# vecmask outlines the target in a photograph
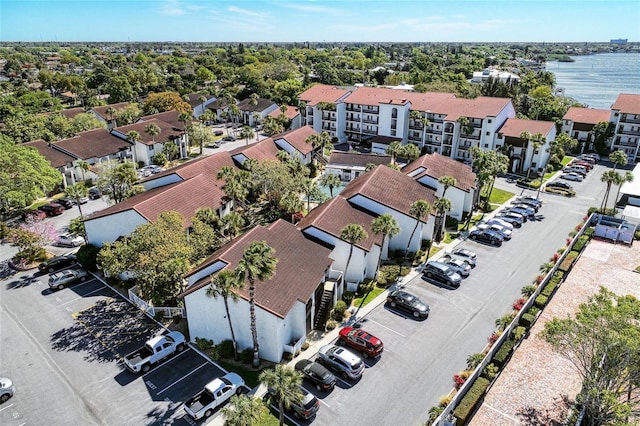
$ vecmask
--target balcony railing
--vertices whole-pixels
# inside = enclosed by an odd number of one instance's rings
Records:
[[[366,118],[362,119],[363,124],[364,123],[373,124],[378,124],[378,119],[376,118]]]
[[[637,136],[640,135],[640,130],[634,130],[628,129],[630,130],[622,129],[621,129],[617,132],[620,134]]]
[[[358,106],[347,106],[346,111],[360,112],[361,110],[362,109]]]
[[[379,112],[377,107],[369,107],[365,106],[362,108],[362,112],[369,113],[371,113],[378,114]]]
[[[447,133],[453,133],[454,127],[453,125],[446,125],[444,128],[444,132]]]
[[[364,128],[363,133],[367,134],[371,134],[375,135],[377,134],[377,130],[375,129],[365,129]]]
[[[625,114],[624,114],[620,117],[620,121],[622,122],[629,123],[639,123],[640,125],[640,116],[632,116]]]

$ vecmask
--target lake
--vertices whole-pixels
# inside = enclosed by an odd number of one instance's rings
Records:
[[[611,53],[577,56],[571,56],[576,62],[547,62],[546,70],[555,73],[556,87],[565,89],[565,95],[587,105],[591,108],[604,109],[609,109],[620,93],[640,94],[640,52],[636,53]]]

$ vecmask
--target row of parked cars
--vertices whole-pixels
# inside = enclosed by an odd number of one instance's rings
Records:
[[[578,156],[574,159],[563,168],[564,173],[560,176],[562,179],[580,182],[587,176],[588,172],[592,170],[595,165],[599,161],[599,157],[596,157],[597,154],[586,154]]]

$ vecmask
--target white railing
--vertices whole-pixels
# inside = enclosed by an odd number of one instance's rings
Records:
[[[292,344],[285,344],[284,347],[284,352],[290,353],[294,355],[300,352],[301,350],[302,345],[304,344],[306,340],[306,336],[303,335],[301,338],[296,341],[292,342]]]
[[[135,286],[128,290],[128,296],[132,303],[133,303],[150,316],[154,317],[161,312],[165,318],[171,318],[177,316],[184,318],[186,318],[186,312],[184,308],[174,307],[156,307],[152,305],[146,301],[142,299],[135,293],[136,288]]]

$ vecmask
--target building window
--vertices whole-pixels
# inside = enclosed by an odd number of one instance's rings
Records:
[[[486,133],[486,136],[489,136],[490,134],[490,133],[488,130]]]
[[[492,123],[492,119],[487,119],[487,123]]]
[[[153,145],[149,145],[148,148],[149,151],[153,151]]]
[[[484,146],[484,148],[488,148],[489,146],[489,145],[485,143]]]

